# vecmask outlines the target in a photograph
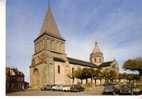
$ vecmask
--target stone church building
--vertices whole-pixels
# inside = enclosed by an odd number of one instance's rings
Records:
[[[107,62],[104,62],[104,59],[103,54],[101,51],[97,42],[95,43],[95,47],[91,53],[90,56],[90,62],[85,61],[69,57],[67,55],[65,51],[65,41],[62,37],[60,33],[57,25],[54,19],[51,8],[49,5],[48,10],[47,15],[46,15],[40,32],[37,37],[34,41],[34,53],[32,56],[32,62],[30,66],[30,84],[32,88],[39,88],[44,85],[49,84],[57,84],[68,85],[72,84],[72,79],[70,79],[67,75],[72,73],[72,71],[77,69],[80,68],[102,68],[102,70],[105,68],[113,69],[117,69],[117,63],[115,60]]]

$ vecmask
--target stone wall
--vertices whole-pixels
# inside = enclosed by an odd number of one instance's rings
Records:
[[[63,84],[64,86],[65,82],[65,75],[66,77],[65,73],[66,75],[65,70],[65,65],[67,65],[63,62],[55,62],[55,84]]]

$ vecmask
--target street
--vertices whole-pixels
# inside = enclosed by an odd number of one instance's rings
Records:
[[[101,95],[103,90],[104,89],[100,86],[95,87],[94,89],[85,91],[83,92],[67,92],[53,91],[46,91],[34,90],[28,89],[24,91],[14,92],[6,94],[8,96],[88,96],[97,95]]]

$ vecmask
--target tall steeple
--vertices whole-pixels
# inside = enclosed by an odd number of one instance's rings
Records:
[[[100,49],[99,46],[98,42],[95,42],[95,47],[90,55],[90,62],[94,64],[98,65],[102,63],[103,63],[104,59],[103,54]]]
[[[64,49],[65,45],[65,41],[61,36],[58,28],[53,16],[51,6],[50,8],[50,4],[48,1],[48,10],[42,25],[40,32],[38,36],[34,41],[35,45],[35,53],[38,53],[44,50],[52,51],[53,53],[53,51],[57,53],[63,53],[61,54],[65,53],[65,47]]]
[[[56,23],[53,16],[51,8],[49,2],[48,5],[48,11],[46,15],[38,37],[34,40],[34,48],[35,50],[33,55],[32,56],[32,62],[30,68],[30,74],[31,84],[32,88],[39,88],[43,86],[48,84],[50,85],[55,84],[56,77],[55,72],[56,74],[55,70],[56,66],[55,62],[56,58],[57,60],[61,60],[65,62],[66,64],[67,60],[67,59],[65,51],[65,40],[63,39],[62,38],[60,34]],[[69,79],[68,77],[67,79]],[[64,75],[63,76],[64,78]],[[63,81],[64,83],[64,80]]]
[[[49,35],[57,38],[62,39],[62,38],[60,34],[59,30],[55,21],[54,17],[52,13],[52,10],[50,6],[50,4],[48,1],[48,11],[46,15],[42,26],[40,31],[39,36],[43,34],[43,33],[47,33]]]

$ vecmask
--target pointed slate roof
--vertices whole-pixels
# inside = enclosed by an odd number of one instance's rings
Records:
[[[63,39],[61,36],[59,32],[59,30],[56,23],[53,15],[52,12],[50,5],[48,5],[48,11],[46,15],[42,26],[40,31],[39,36],[45,33],[46,33],[51,36],[61,39]]]

